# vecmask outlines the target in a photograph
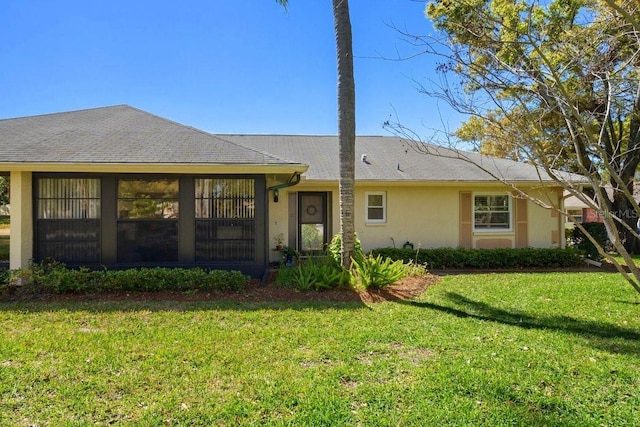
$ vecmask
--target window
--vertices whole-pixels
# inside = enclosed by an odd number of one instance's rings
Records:
[[[251,260],[255,259],[255,180],[243,178],[234,179],[226,178],[203,178],[195,180],[195,204],[196,230],[195,243],[196,261]]]
[[[177,179],[124,179],[118,181],[118,218],[123,219],[147,219],[178,218],[178,202],[179,192]]]
[[[477,231],[509,231],[512,229],[511,224],[511,197],[506,194],[479,194],[474,196],[474,229]]]
[[[37,210],[36,231],[37,258],[41,260],[47,258],[67,263],[100,263],[100,239],[101,187],[99,178],[38,178],[37,183],[36,212]]]
[[[325,248],[325,244],[327,241],[327,215],[326,211],[327,205],[327,192],[298,192],[298,218],[299,226],[298,231],[299,249],[304,255],[321,253]]]
[[[100,180],[95,178],[41,178],[38,182],[38,219],[81,219],[90,218],[95,219],[100,218]]]
[[[386,192],[366,192],[365,195],[366,205],[365,209],[366,215],[365,221],[369,223],[386,223]]]
[[[178,262],[178,247],[179,183],[178,178],[172,179],[118,179],[117,194],[118,219],[117,224],[117,256],[118,262]]]
[[[582,223],[583,221],[583,214],[582,209],[567,209],[567,211],[566,222],[571,223]],[[573,218],[573,219],[569,216],[570,214]]]

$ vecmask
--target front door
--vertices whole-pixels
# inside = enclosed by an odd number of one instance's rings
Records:
[[[327,241],[328,227],[327,220],[327,193],[323,192],[300,192],[298,195],[298,250],[303,254],[317,253],[324,251]]]

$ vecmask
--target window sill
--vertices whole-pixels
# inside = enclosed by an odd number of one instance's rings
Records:
[[[370,226],[377,227],[386,226],[387,224],[387,222],[366,222],[365,220],[365,226]]]
[[[516,231],[512,230],[474,230],[473,233],[479,235],[514,235]]]

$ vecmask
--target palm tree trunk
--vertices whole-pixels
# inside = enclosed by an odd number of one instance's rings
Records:
[[[339,160],[340,168],[339,188],[340,206],[340,227],[342,236],[341,257],[341,263],[344,268],[350,268],[352,255],[354,251],[355,229],[354,223],[355,145],[355,88],[353,62],[351,22],[350,21],[348,0],[333,0],[335,38],[336,42],[338,81],[337,88]]]

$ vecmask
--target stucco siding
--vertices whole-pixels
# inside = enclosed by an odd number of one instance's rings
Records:
[[[32,172],[11,172],[11,182],[10,203],[12,207],[11,218],[10,251],[10,268],[15,269],[26,267],[33,256],[33,239],[32,216],[33,211],[32,204]]]
[[[355,201],[356,205],[356,229],[365,250],[383,247],[401,247],[406,242],[411,242],[415,248],[454,247],[458,245],[458,223],[459,219],[458,200],[458,192],[448,188],[428,187],[387,187],[381,185],[357,189]],[[386,205],[387,213],[386,222],[381,224],[366,222],[365,211],[365,198],[366,192],[378,192],[386,192]]]
[[[383,247],[402,247],[405,242],[411,242],[415,248],[459,247],[460,243],[461,194],[470,194],[471,200],[464,209],[473,209],[473,195],[478,194],[512,194],[502,186],[437,186],[401,185],[385,183],[376,184],[366,183],[357,186],[355,196],[355,228],[365,251]],[[545,248],[563,245],[559,240],[561,222],[551,209],[546,209],[528,200],[512,198],[511,203],[511,230],[498,232],[474,230],[471,225],[470,247],[474,248],[521,247],[527,246]],[[285,192],[294,195],[298,192],[328,192],[332,209],[329,227],[332,235],[340,232],[338,186],[304,183],[279,191],[279,203],[273,202],[273,194],[269,194],[269,240],[273,249],[275,236],[282,233],[286,244],[290,242],[289,221],[296,221],[295,214],[291,213]],[[379,223],[366,222],[366,201],[367,193],[385,193],[386,221]],[[552,190],[548,196],[544,190],[534,189],[530,193],[546,202],[559,203],[558,192]],[[280,255],[271,250],[271,261],[278,260]],[[473,222],[473,213],[469,212],[468,218]]]
[[[536,204],[531,201],[528,201],[529,210],[530,214],[528,224],[529,246],[542,248],[561,247],[565,247],[564,236],[563,219],[562,215],[558,215],[557,211],[553,209],[547,209]],[[560,207],[561,199],[561,193],[554,191],[532,190],[531,194],[548,204],[552,206]]]

